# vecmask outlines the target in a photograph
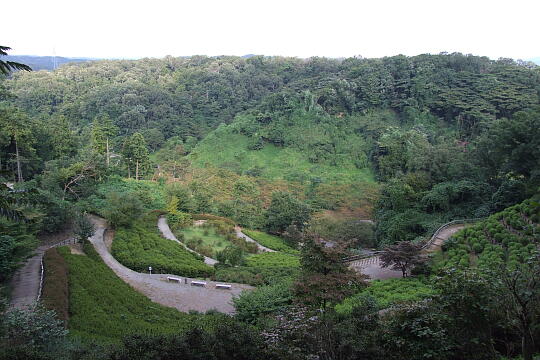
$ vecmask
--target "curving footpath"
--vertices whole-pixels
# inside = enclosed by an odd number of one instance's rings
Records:
[[[393,270],[389,268],[383,268],[381,265],[379,256],[373,256],[353,261],[349,265],[349,267],[358,272],[369,277],[370,280],[380,280],[394,278],[401,278],[403,273],[399,270]],[[431,253],[440,250],[443,243],[450,238],[454,234],[468,225],[459,223],[448,226],[444,225],[436,231],[423,250],[424,253]]]
[[[172,307],[184,312],[192,310],[203,312],[215,309],[220,312],[231,314],[235,311],[232,302],[233,297],[240,295],[241,291],[254,288],[248,285],[227,283],[233,286],[230,290],[225,290],[215,289],[216,282],[208,281],[206,287],[197,287],[189,284],[192,279],[187,278],[188,284],[183,283],[171,282],[167,282],[167,276],[179,277],[185,280],[185,277],[176,275],[166,274],[148,274],[136,272],[122,265],[111,255],[104,242],[104,233],[106,229],[106,220],[92,215],[91,220],[95,227],[95,234],[89,239],[104,262],[108,266],[124,281],[135,289],[155,302],[165,306]]]
[[[171,230],[167,222],[166,217],[160,216],[158,219],[158,228],[164,238],[177,242],[181,245],[187,250],[200,256],[204,257],[204,262],[209,265],[214,266],[218,261],[212,258],[208,257],[193,250],[188,247],[182,242],[179,241]]]
[[[274,250],[266,247],[260,244],[256,241],[245,234],[244,234],[239,226],[235,226],[236,237],[246,240],[247,242],[251,242],[256,244],[260,252],[277,252]]]

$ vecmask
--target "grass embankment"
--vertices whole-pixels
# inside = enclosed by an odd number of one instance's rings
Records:
[[[399,303],[419,301],[434,295],[435,291],[428,283],[418,278],[398,278],[400,279],[377,280],[370,283],[368,287],[359,293],[352,296],[346,299],[340,304],[336,305],[336,311],[341,314],[350,314],[354,306],[361,303],[362,299],[366,296],[370,296],[374,298],[380,309],[384,309]]]
[[[58,318],[67,323],[69,316],[69,304],[68,273],[67,264],[56,248],[51,248],[45,252],[43,259],[44,269],[44,280],[42,292],[42,302],[45,307],[56,312]]]
[[[180,244],[162,237],[157,233],[156,222],[153,217],[148,217],[139,223],[135,224],[128,228],[120,228],[116,230],[115,237],[112,246],[112,255],[121,263],[125,266],[135,271],[142,272],[146,272],[150,265],[156,273],[167,273],[192,277],[207,277],[213,274],[213,268],[205,264],[201,257],[186,250]]]
[[[273,250],[279,251],[285,253],[298,255],[299,251],[293,248],[286,244],[284,240],[276,236],[270,235],[260,231],[243,229],[242,231],[248,236],[262,245]]]
[[[106,266],[91,245],[87,243],[83,248],[87,256],[77,255],[72,255],[67,247],[57,249],[67,265],[69,277],[69,317],[68,327],[72,336],[80,337],[84,340],[93,340],[106,343],[117,342],[125,336],[133,333],[162,334],[171,334],[180,332],[193,327],[199,327],[208,329],[221,322],[225,315],[219,314],[206,315],[198,314],[188,314],[156,304],[132,288],[115,275],[113,271]]]

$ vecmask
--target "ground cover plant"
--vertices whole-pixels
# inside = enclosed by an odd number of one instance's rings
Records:
[[[196,277],[209,277],[213,272],[213,268],[207,265],[203,262],[201,257],[187,250],[179,244],[175,242],[164,238],[157,233],[156,220],[154,216],[148,216],[142,221],[129,227],[124,227],[117,229],[112,246],[112,255],[121,263],[125,266],[135,271],[142,272],[146,272],[150,265],[156,273],[167,273],[185,276]]]
[[[184,313],[156,304],[143,295],[137,292],[115,275],[113,271],[106,266],[95,251],[91,244],[85,243],[84,248],[86,255],[73,255],[67,247],[58,248],[59,252],[65,260],[69,271],[69,305],[70,315],[68,326],[71,334],[84,339],[106,342],[117,342],[128,334],[137,333],[170,334],[180,332],[195,326],[208,328],[219,322],[222,315],[193,315]]]
[[[265,267],[243,266],[229,267],[231,266],[216,266],[215,273],[212,278],[217,281],[241,283],[248,284],[254,286],[269,285],[274,284],[291,279],[296,278],[300,272],[300,268],[296,266],[290,267]]]
[[[44,280],[41,299],[43,304],[47,309],[54,310],[59,319],[67,323],[69,316],[69,299],[68,276],[68,270],[66,262],[63,256],[60,255],[56,248],[51,248],[45,252],[43,259],[44,271],[45,269]]]
[[[336,311],[341,314],[351,314],[354,307],[363,303],[366,296],[372,297],[376,302],[380,309],[385,309],[393,305],[410,302],[415,302],[433,296],[436,292],[428,280],[416,278],[397,278],[399,279],[376,280],[371,282],[367,288],[356,294],[346,299],[335,307]]]
[[[289,268],[300,267],[300,260],[299,256],[278,252],[266,252],[259,254],[251,255],[246,257],[246,266],[250,267],[269,268]]]
[[[260,244],[270,249],[286,253],[299,255],[299,251],[295,249],[290,246],[282,239],[276,236],[271,235],[260,231],[243,229],[242,231],[247,235]]]
[[[444,267],[464,267],[475,266],[493,268],[505,263],[510,269],[514,269],[538,252],[538,245],[540,241],[540,206],[537,201],[530,199],[518,204],[507,208],[474,225],[462,230],[453,236],[443,247],[443,253],[435,264],[435,268]]]

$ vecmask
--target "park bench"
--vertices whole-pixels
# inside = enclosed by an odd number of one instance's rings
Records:
[[[194,286],[200,286],[204,287],[206,286],[206,282],[202,281],[191,281],[191,285]]]
[[[215,287],[219,289],[231,289],[232,287],[231,285],[225,284],[216,284]]]
[[[180,278],[167,276],[167,280],[170,281],[180,282],[179,283],[183,280]]]

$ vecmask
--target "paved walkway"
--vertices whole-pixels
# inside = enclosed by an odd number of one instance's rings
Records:
[[[155,302],[165,306],[172,307],[184,312],[192,310],[203,312],[214,309],[224,313],[234,313],[234,308],[232,302],[232,298],[239,295],[244,290],[252,289],[252,287],[244,284],[234,284],[228,283],[233,287],[229,290],[221,290],[215,288],[216,282],[208,281],[206,287],[198,287],[190,285],[191,280],[197,280],[188,278],[187,279],[188,284],[167,281],[167,276],[179,277],[183,280],[187,278],[178,275],[164,274],[152,274],[138,273],[120,264],[109,252],[104,242],[104,232],[106,228],[106,224],[105,220],[94,216],[91,219],[95,226],[96,231],[94,235],[89,239],[107,266],[111,268],[121,279],[130,285],[135,289]]]
[[[368,258],[352,261],[349,265],[351,268],[360,273],[369,276],[371,280],[380,280],[394,278],[401,278],[403,273],[399,270],[393,270],[389,268],[383,268],[381,265],[379,256],[373,256]],[[458,231],[464,228],[467,225],[461,224],[455,224],[457,225],[452,225],[445,228],[441,231],[430,245],[430,246],[423,251],[429,253],[437,251],[441,249],[442,244]]]
[[[260,252],[275,252],[275,250],[268,248],[260,244],[256,241],[245,234],[244,234],[239,226],[236,226],[235,229],[236,235],[238,238],[242,238],[248,242],[256,243]]]
[[[43,236],[41,240],[43,244],[34,250],[34,255],[27,260],[23,266],[16,270],[10,282],[11,289],[10,302],[9,307],[15,309],[23,309],[31,307],[37,301],[39,297],[41,278],[41,261],[46,250],[59,243],[71,239],[72,234],[69,230],[65,230],[59,233]]]
[[[49,247],[47,244],[39,247],[34,251],[35,255],[28,259],[24,265],[16,271],[11,281],[11,285],[12,289],[10,303],[10,308],[19,309],[23,309],[28,308],[36,302],[39,296],[41,276],[41,261],[44,253]]]

